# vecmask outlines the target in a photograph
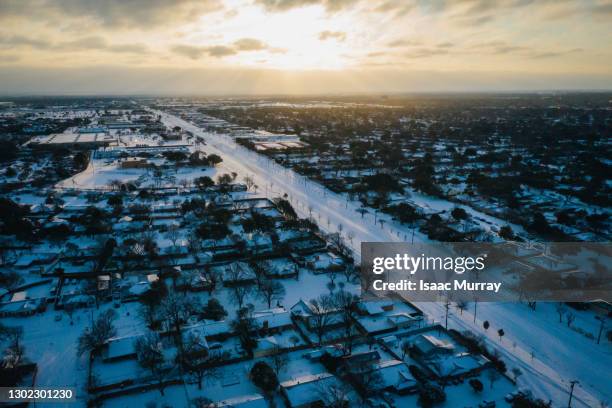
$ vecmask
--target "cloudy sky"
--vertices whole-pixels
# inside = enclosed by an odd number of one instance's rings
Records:
[[[453,0],[157,0],[0,0],[0,94],[157,93],[202,94],[408,92],[574,89],[612,89],[612,0]]]

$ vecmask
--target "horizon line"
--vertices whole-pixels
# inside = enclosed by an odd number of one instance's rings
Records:
[[[551,94],[558,93],[570,94],[574,93],[579,94],[591,93],[596,94],[612,93],[612,88],[552,88],[548,89],[536,89],[530,90],[526,89],[518,90],[497,90],[433,91],[412,91],[390,92],[378,91],[365,92],[308,93],[193,93],[101,93],[37,93],[33,92],[15,93],[2,93],[0,90],[0,98],[45,98],[54,97],[59,98],[82,97],[118,97],[122,98],[139,97],[239,97],[244,98],[267,97],[341,97],[364,96],[393,97],[428,95],[519,95]]]

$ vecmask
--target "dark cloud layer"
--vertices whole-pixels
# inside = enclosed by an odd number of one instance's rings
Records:
[[[422,45],[422,42],[416,40],[406,39],[399,39],[391,41],[387,45],[387,46],[392,47],[406,47],[417,46]]]
[[[88,18],[101,25],[109,27],[140,28],[152,28],[156,26],[192,20],[205,13],[221,9],[221,5],[218,0],[77,0],[1,0],[0,5],[0,18],[23,18],[41,21],[45,23],[70,17],[75,18]]]
[[[267,49],[267,45],[263,42],[257,39],[251,38],[243,38],[234,42],[234,46],[237,50],[242,51],[255,51]]]
[[[319,5],[324,7],[328,11],[335,12],[354,5],[360,1],[358,0],[255,0],[255,3],[263,6],[266,10],[274,12],[280,12],[292,9],[306,6]]]
[[[117,53],[124,53],[143,54],[149,51],[145,45],[136,43],[120,44],[110,44],[102,36],[90,36],[68,41],[53,42],[43,39],[28,37],[19,35],[0,37],[0,48],[16,49],[26,47],[40,50],[72,52],[77,51],[98,50]]]
[[[198,46],[181,44],[171,47],[171,51],[178,55],[179,55],[193,59],[198,59],[206,55],[218,58],[234,55],[242,52],[268,50],[272,52],[276,52],[276,49],[270,49],[267,44],[257,39],[251,38],[241,38],[230,45]]]
[[[549,49],[545,50],[518,44],[511,44],[504,41],[495,40],[497,41],[492,41],[474,44],[469,48],[471,51],[483,54],[498,55],[514,55],[518,57],[537,59],[554,58],[582,52],[585,51],[581,48],[563,49]]]
[[[401,17],[405,15],[414,9],[416,5],[414,2],[402,0],[388,0],[381,3],[374,7],[373,11],[379,13],[387,13],[392,14],[396,17]],[[378,3],[373,2],[374,4]]]
[[[345,32],[337,31],[329,31],[327,30],[320,33],[319,34],[318,38],[323,41],[331,39],[334,39],[338,41],[345,41],[346,39],[346,34]]]

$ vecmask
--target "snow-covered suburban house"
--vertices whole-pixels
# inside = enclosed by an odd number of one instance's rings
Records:
[[[364,366],[375,363],[379,362],[381,358],[379,351],[374,349],[361,352],[354,353],[347,356],[343,357],[343,361],[344,369],[348,372],[357,372],[361,370]]]
[[[304,342],[294,328],[290,312],[281,307],[273,309],[258,311],[253,312],[252,316],[258,328],[258,344],[253,353],[255,357],[261,357],[277,353],[281,350],[288,350],[299,346],[303,346]]]
[[[437,355],[454,353],[455,349],[455,345],[450,341],[441,339],[433,335],[427,334],[419,334],[413,343],[414,349],[423,356],[428,357],[432,357]]]
[[[391,360],[377,361],[360,365],[360,370],[352,371],[348,374],[356,378],[355,382],[359,385],[359,376],[364,375],[370,378],[375,376],[376,380],[369,381],[367,385],[366,393],[385,391],[389,391],[401,395],[417,391],[418,383],[410,371],[407,364],[399,360]]]
[[[288,243],[310,238],[311,232],[298,229],[287,229],[283,228],[276,231],[278,238],[278,243]]]
[[[257,324],[261,333],[271,334],[278,333],[284,330],[292,328],[293,324],[291,320],[291,314],[282,307],[252,312],[252,317]]]
[[[306,265],[316,273],[324,273],[334,271],[340,271],[345,267],[345,263],[343,259],[337,256],[330,252],[326,252],[328,253],[315,254],[310,257],[306,259]]]
[[[329,330],[339,327],[342,323],[342,311],[334,307],[321,305],[317,306],[313,305],[311,302],[300,299],[296,304],[291,307],[291,316],[297,320],[304,323],[309,330],[315,330],[320,323],[323,323],[324,329]],[[320,315],[325,315],[325,319],[321,319]]]
[[[259,263],[259,265],[263,270],[264,274],[269,278],[296,278],[299,273],[299,269],[297,264],[293,262],[290,258],[282,258],[278,259],[272,260],[267,260]]]
[[[204,273],[198,272],[192,276],[190,280],[185,281],[184,283],[190,291],[194,292],[199,291],[210,290],[214,288],[214,282],[209,279]]]
[[[325,407],[325,393],[332,391],[334,387],[341,387],[339,380],[332,374],[325,372],[323,373],[306,375],[282,382],[280,385],[281,392],[288,408],[308,408],[318,406]]]
[[[301,256],[314,253],[320,251],[324,250],[326,247],[326,242],[323,240],[315,236],[310,236],[310,237],[295,241],[289,242],[289,247],[292,252],[297,254]]]
[[[216,205],[221,206],[228,206],[232,204],[233,202],[233,198],[228,194],[222,194],[214,196],[213,200]]]
[[[151,289],[151,284],[159,279],[156,274],[149,274],[147,275],[133,275],[127,276],[120,280],[117,285],[119,289],[122,302],[136,301]]]
[[[105,362],[117,361],[119,360],[136,358],[135,342],[140,335],[129,335],[131,336],[118,337],[108,340],[102,352],[102,357]]]
[[[412,348],[411,356],[423,366],[428,371],[437,378],[461,378],[478,372],[490,364],[490,360],[481,355],[475,355],[470,353],[462,346],[458,344],[450,337],[446,331],[441,328],[437,328],[424,333],[419,334],[410,340]]]
[[[260,255],[272,253],[274,249],[274,246],[270,234],[258,233],[248,234],[248,235],[245,241],[246,249],[253,255]]]
[[[366,299],[359,302],[357,306],[359,313],[355,318],[362,333],[366,335],[376,335],[395,331],[401,329],[416,327],[420,327],[423,320],[423,312],[411,304],[403,300],[389,299]]]
[[[466,352],[462,352],[451,356],[451,358],[436,358],[438,359],[428,361],[427,368],[434,373],[435,376],[439,378],[461,378],[481,371],[490,362],[484,357],[479,355],[475,356]]]
[[[241,285],[251,284],[255,282],[256,278],[255,272],[251,266],[244,262],[233,262],[216,268],[221,271],[224,286]]]
[[[46,298],[30,299],[20,299],[13,296],[14,300],[0,304],[0,317],[18,317],[29,316],[46,309]],[[19,292],[14,295],[20,294]]]

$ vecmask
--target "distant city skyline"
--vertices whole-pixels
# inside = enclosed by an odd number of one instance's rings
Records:
[[[611,44],[612,1],[546,1],[512,0],[492,1],[470,0],[453,1],[385,0],[377,2],[361,0],[187,0],[171,1],[157,0],[109,1],[79,0],[5,0],[0,3],[0,95],[53,94],[192,94],[213,95],[438,92],[527,91],[554,90],[612,90],[612,55]]]

